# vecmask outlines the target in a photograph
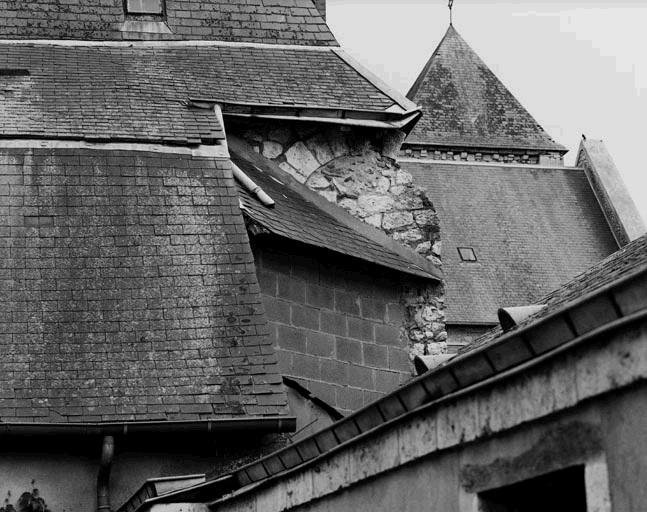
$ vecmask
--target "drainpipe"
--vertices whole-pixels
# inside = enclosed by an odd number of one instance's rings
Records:
[[[97,512],[111,512],[109,488],[110,476],[114,453],[114,437],[109,435],[103,437],[103,443],[99,470],[97,480]]]
[[[259,201],[266,207],[273,207],[275,204],[274,200],[267,194],[263,190],[260,186],[259,186],[240,169],[235,163],[231,162],[233,176],[247,191],[256,196]]]

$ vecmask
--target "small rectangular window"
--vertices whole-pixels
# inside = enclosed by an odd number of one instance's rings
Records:
[[[477,258],[473,248],[469,247],[457,247],[461,260],[467,262],[476,262]]]
[[[480,509],[484,512],[587,512],[584,466],[575,466],[537,477],[507,486],[479,493]]]
[[[151,15],[163,15],[163,0],[126,0],[126,9],[128,14]]]

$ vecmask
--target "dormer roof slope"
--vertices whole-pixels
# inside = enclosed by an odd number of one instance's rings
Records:
[[[279,44],[337,46],[335,38],[311,0],[167,0],[161,3],[164,12],[162,16],[132,16],[126,14],[127,0],[27,0],[4,2],[0,15],[0,39],[53,39],[112,40],[133,39],[127,21],[150,21],[159,26],[158,30],[145,36],[157,39],[211,40]]]
[[[423,115],[407,139],[407,143],[466,148],[544,150],[566,152],[565,148],[554,141],[502,83],[451,25],[437,48],[406,96],[422,107]]]

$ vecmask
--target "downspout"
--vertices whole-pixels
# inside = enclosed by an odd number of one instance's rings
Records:
[[[109,435],[103,437],[103,443],[99,470],[97,478],[97,512],[111,512],[109,488],[111,467],[113,462],[114,452],[114,437]]]

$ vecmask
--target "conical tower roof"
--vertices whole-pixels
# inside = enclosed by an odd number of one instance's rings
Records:
[[[407,139],[408,143],[469,148],[545,150],[566,152],[565,148],[554,141],[502,83],[459,34],[451,24],[445,35],[409,92],[407,96],[423,108],[423,116]]]

